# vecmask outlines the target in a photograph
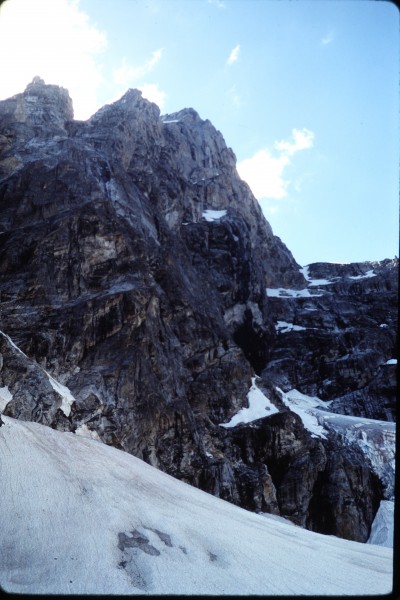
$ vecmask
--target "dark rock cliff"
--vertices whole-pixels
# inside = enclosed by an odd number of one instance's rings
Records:
[[[317,264],[302,271],[287,248],[272,232],[248,186],[237,175],[234,155],[216,129],[190,108],[165,117],[136,90],[130,90],[118,101],[101,109],[86,122],[73,120],[72,104],[67,91],[35,78],[24,92],[0,103],[0,262],[1,352],[0,386],[10,394],[4,402],[4,413],[21,419],[39,421],[61,430],[91,431],[104,442],[126,450],[177,477],[250,510],[274,512],[317,531],[365,541],[383,493],[382,482],[357,448],[346,446],[333,431],[326,437],[312,437],[299,416],[283,402],[281,394],[293,388],[331,402],[330,411],[390,421],[394,419],[395,366],[385,363],[394,356],[397,309],[397,261],[345,266]],[[230,428],[220,427],[249,403],[248,392],[257,373],[257,385],[278,409],[273,415]],[[315,287],[311,280],[323,279],[330,281]],[[71,392],[52,383],[49,374]]]

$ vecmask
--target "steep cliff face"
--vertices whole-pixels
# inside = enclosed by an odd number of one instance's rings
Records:
[[[270,314],[275,321],[277,335],[270,361],[264,373],[266,378],[272,377],[285,391],[295,387],[307,394],[331,401],[329,409],[337,412],[390,421],[395,420],[396,404],[396,347],[398,288],[398,259],[344,265],[321,263],[310,265],[301,270],[307,279],[307,286],[302,290],[268,289]]]
[[[318,264],[302,270],[284,244],[273,233],[250,189],[236,173],[235,157],[217,130],[190,108],[165,117],[136,90],[130,90],[118,101],[101,109],[86,122],[74,121],[71,101],[66,91],[36,78],[23,93],[0,103],[0,256],[1,354],[0,386],[4,389],[2,404],[6,415],[44,423],[59,430],[83,431],[139,457],[181,479],[246,508],[284,515],[309,528],[365,542],[382,494],[380,479],[358,451],[347,447],[334,432],[315,438],[282,398],[292,387],[330,401],[334,411],[387,420],[393,418],[394,367],[383,363],[393,356],[396,314],[396,262],[348,267],[349,273]],[[237,412],[250,406],[256,391],[276,408],[245,424],[224,427]],[[310,278],[330,279],[319,296]],[[290,333],[283,333],[281,322],[295,324]],[[332,495],[330,485],[338,485],[341,491]],[[341,472],[346,472],[346,483],[339,482]],[[367,268],[373,269],[374,277],[366,277]],[[336,460],[338,446],[344,449]]]

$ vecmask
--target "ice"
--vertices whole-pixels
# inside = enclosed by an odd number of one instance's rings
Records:
[[[205,220],[209,222],[211,222],[219,219],[225,216],[226,216],[227,212],[226,210],[214,210],[208,209],[204,211],[203,211],[202,215]]]
[[[13,396],[12,395],[7,386],[3,387],[0,387],[0,413],[2,413],[5,409],[7,405],[11,400]]]
[[[255,420],[266,417],[279,412],[275,406],[263,393],[256,385],[255,381],[256,377],[253,377],[251,386],[247,396],[249,407],[240,409],[239,412],[234,415],[228,423],[224,424],[220,424],[221,427],[228,428],[234,427],[241,423],[249,423]]]
[[[311,397],[294,389],[284,393],[281,389],[277,388],[285,404],[294,412],[300,416],[306,429],[310,431],[313,437],[322,437],[326,439],[328,432],[332,430],[339,434],[345,444],[357,446],[363,453],[374,471],[383,483],[385,499],[392,499],[394,492],[396,423],[332,413],[327,408],[332,401],[324,402],[317,397]]]
[[[382,500],[379,508],[372,525],[370,536],[367,542],[369,544],[373,544],[393,548],[394,526],[394,502],[385,500]]]
[[[397,359],[390,359],[384,364],[389,365],[397,365]]]
[[[369,544],[364,544],[319,534],[242,509],[171,477],[129,454],[93,440],[52,429],[43,425],[2,417],[5,423],[0,429],[0,446],[2,493],[0,517],[0,585],[4,591],[17,594],[72,595],[242,595],[277,596],[318,595],[380,595],[392,592],[393,549]]]

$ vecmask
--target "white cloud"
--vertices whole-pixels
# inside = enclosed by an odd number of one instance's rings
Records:
[[[164,106],[166,95],[166,93],[160,90],[157,84],[146,83],[137,87],[142,91],[142,96],[148,100],[155,103],[162,110]]]
[[[285,170],[291,163],[293,155],[297,152],[313,146],[314,133],[307,129],[292,129],[292,140],[283,140],[275,143],[274,147],[278,154],[274,155],[269,149],[262,149],[255,153],[251,158],[245,159],[237,164],[237,169],[240,177],[246,181],[250,186],[254,195],[259,199],[282,199],[287,196],[290,180],[285,179]]]
[[[126,86],[138,79],[150,73],[162,57],[162,49],[154,51],[151,58],[142,65],[134,66],[127,64],[126,59],[124,58],[120,67],[114,71],[113,79],[115,83]]]
[[[275,142],[274,147],[279,151],[290,156],[299,151],[305,149],[312,147],[314,137],[314,133],[304,127],[302,130],[293,129],[292,132],[293,142],[283,140],[278,142]]]
[[[322,38],[320,44],[323,45],[327,45],[333,42],[334,38],[334,33],[332,29],[327,35]]]
[[[285,166],[289,163],[289,159],[285,154],[275,158],[268,150],[262,149],[254,154],[253,157],[244,160],[238,163],[237,168],[239,174],[250,186],[254,194],[258,198],[274,198],[278,199],[283,198],[286,194],[287,183],[283,178],[283,173]]]
[[[0,98],[6,98],[23,91],[28,83],[38,74],[46,83],[60,85],[68,89],[73,100],[75,118],[88,118],[98,107],[96,96],[97,90],[104,80],[98,56],[107,46],[106,34],[90,23],[89,18],[79,7],[79,0],[9,0],[0,7],[0,56],[8,58],[0,62]]]
[[[240,46],[238,43],[232,50],[228,58],[227,63],[229,65],[230,65],[236,62],[238,59],[240,51]]]

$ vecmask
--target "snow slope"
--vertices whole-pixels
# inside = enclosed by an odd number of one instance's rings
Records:
[[[70,433],[59,432],[42,425],[3,417],[5,423],[0,429],[0,479],[1,483],[0,540],[0,583],[4,590],[17,593],[72,594],[157,594],[326,595],[374,595],[390,592],[392,587],[392,551],[388,548],[354,542],[314,533],[237,507],[174,479],[130,455],[93,440]]]

